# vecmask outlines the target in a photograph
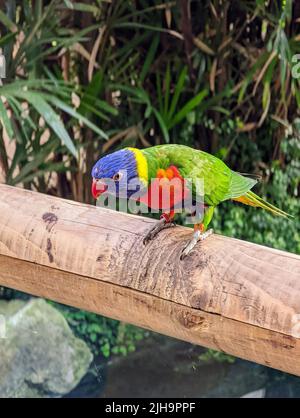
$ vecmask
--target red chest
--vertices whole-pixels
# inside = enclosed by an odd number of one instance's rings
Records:
[[[181,175],[176,166],[171,166],[166,169],[160,169],[157,171],[156,178],[152,179],[151,183],[146,192],[140,199],[142,203],[153,209],[164,210],[166,211],[170,210],[190,196],[190,192],[187,187],[185,179]]]

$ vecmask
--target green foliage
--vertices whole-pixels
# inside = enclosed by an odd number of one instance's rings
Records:
[[[0,28],[6,35],[1,38],[1,44],[6,60],[7,67],[6,72],[7,76],[0,90],[1,97],[0,104],[0,138],[1,160],[4,169],[5,179],[8,184],[14,185],[22,183],[27,187],[34,187],[46,192],[52,173],[69,171],[72,157],[78,159],[78,152],[82,144],[74,142],[74,125],[87,127],[93,131],[97,138],[107,139],[107,135],[100,127],[101,120],[108,119],[107,113],[117,114],[116,110],[99,99],[93,102],[92,113],[99,116],[97,125],[85,116],[82,110],[88,107],[85,87],[75,82],[69,82],[57,68],[49,66],[49,58],[63,49],[67,49],[85,39],[91,28],[76,32],[63,26],[62,21],[61,6],[57,0],[44,7],[42,2],[12,1],[6,16],[1,11],[0,20],[4,26]],[[14,142],[13,155],[7,154],[8,142],[4,134],[4,129],[9,140]],[[54,156],[65,154],[65,162]],[[75,98],[80,102],[80,109],[76,109]]]
[[[222,352],[216,351],[212,349],[207,349],[204,353],[199,356],[199,360],[204,362],[207,363],[215,362],[222,363],[226,363],[233,364],[235,361],[235,357],[234,357]]]
[[[300,145],[298,129],[295,131],[296,137],[293,132],[281,143],[281,155],[286,165],[282,169],[279,161],[274,161],[269,170],[269,174],[272,178],[272,182],[262,185],[260,192],[268,199],[281,208],[294,216],[293,220],[286,220],[279,217],[275,217],[263,210],[245,207],[236,203],[226,202],[217,208],[212,224],[216,231],[226,235],[251,241],[260,244],[296,253],[300,253],[300,218],[299,195],[300,171]]]
[[[63,306],[58,304],[53,305],[60,310],[77,336],[85,340],[88,345],[89,345],[95,356],[101,356],[107,358],[114,354],[126,356],[128,354],[135,351],[137,343],[150,334],[148,332],[140,328],[111,319],[106,318],[96,314]]]
[[[1,45],[7,61],[7,77],[1,90],[3,101],[0,105],[1,122],[8,136],[16,145],[12,156],[7,153],[7,144],[0,135],[1,162],[7,182],[66,196],[83,201],[91,200],[87,190],[89,167],[100,154],[125,145],[145,146],[166,142],[178,142],[208,150],[226,159],[235,168],[246,170],[242,164],[235,164],[234,149],[236,137],[243,138],[243,154],[250,141],[259,149],[272,147],[272,136],[282,137],[282,125],[292,122],[299,102],[299,79],[291,77],[292,55],[298,51],[297,10],[292,9],[290,2],[225,1],[221,3],[201,2],[175,2],[115,0],[112,6],[109,2],[39,1],[11,0],[9,8],[2,10],[0,16]],[[269,156],[262,162],[269,165],[279,155]],[[273,123],[273,127],[263,139],[262,132]],[[54,172],[63,173],[53,181]],[[36,163],[29,164],[36,157]]]

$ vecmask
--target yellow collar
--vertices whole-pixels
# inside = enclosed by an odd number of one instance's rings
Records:
[[[133,152],[134,155],[136,160],[137,166],[137,173],[140,179],[147,185],[148,185],[148,165],[147,160],[143,153],[139,149],[135,148],[128,147],[127,149]]]

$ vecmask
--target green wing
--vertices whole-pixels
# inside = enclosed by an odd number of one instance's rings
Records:
[[[156,176],[156,172],[158,168],[166,168],[171,165],[175,165],[179,170],[183,177],[191,179],[194,185],[199,180],[203,179],[204,183],[204,200],[206,204],[214,206],[225,200],[240,197],[248,191],[256,184],[256,180],[243,176],[231,170],[223,161],[212,155],[183,145],[170,144],[153,147],[143,150],[143,152],[147,159],[149,168],[149,177],[152,178]],[[193,187],[193,194],[196,195],[195,187]]]

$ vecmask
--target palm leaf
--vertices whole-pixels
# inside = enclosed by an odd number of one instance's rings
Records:
[[[52,108],[43,97],[42,95],[34,92],[28,91],[24,91],[22,92],[16,92],[16,96],[25,100],[28,101],[43,118],[50,127],[75,158],[77,158],[77,152],[76,148],[63,124],[59,118],[58,114]]]
[[[8,116],[7,111],[2,101],[1,96],[0,98],[0,120],[2,123],[3,127],[4,127],[9,138],[12,139],[14,136],[14,134],[11,122]]]

